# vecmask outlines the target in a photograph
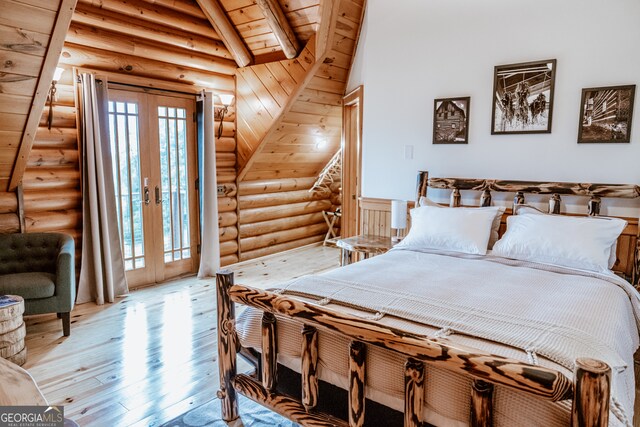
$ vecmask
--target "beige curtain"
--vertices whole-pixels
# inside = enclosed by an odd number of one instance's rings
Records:
[[[214,128],[213,92],[203,92],[202,99],[204,103],[203,137],[202,168],[201,184],[202,210],[201,245],[200,264],[198,274],[199,278],[214,276],[216,272],[220,267],[220,261],[217,194],[215,143]]]
[[[114,301],[116,296],[124,294],[128,292],[117,220],[117,216],[112,213],[116,210],[108,126],[108,101],[106,81],[97,80],[93,74],[83,73],[80,77],[80,128],[82,163],[81,171],[82,178],[83,221],[82,262],[78,292],[77,303],[94,301],[98,304]]]

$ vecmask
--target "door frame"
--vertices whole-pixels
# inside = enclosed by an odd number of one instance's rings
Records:
[[[360,215],[359,200],[361,196],[362,146],[363,100],[363,85],[361,85],[343,97],[342,108],[342,117],[343,121],[342,130],[342,204],[341,237],[350,237],[360,234]]]

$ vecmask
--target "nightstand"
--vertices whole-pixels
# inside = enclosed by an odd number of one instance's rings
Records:
[[[355,254],[362,254],[364,259],[368,259],[369,257],[385,253],[394,246],[390,237],[367,235],[360,235],[352,237],[335,239],[336,244],[341,250],[341,265],[347,265],[357,261]]]

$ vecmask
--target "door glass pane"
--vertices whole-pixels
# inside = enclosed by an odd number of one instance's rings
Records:
[[[191,258],[190,247],[189,194],[187,159],[187,139],[186,110],[181,108],[159,106],[158,111],[160,157],[161,165],[163,236],[164,258],[165,262]]]
[[[144,258],[145,252],[144,243],[142,209],[142,189],[140,167],[139,144],[139,126],[138,107],[136,103],[115,101],[109,101],[109,126],[114,185],[116,200],[116,210],[126,271],[145,267]]]

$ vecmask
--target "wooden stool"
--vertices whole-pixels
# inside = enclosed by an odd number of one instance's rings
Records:
[[[326,246],[328,241],[332,238],[336,238],[338,237],[334,229],[335,224],[341,216],[341,210],[336,210],[335,212],[329,211],[322,211],[323,216],[328,226],[328,230],[325,236],[323,244]]]
[[[18,365],[23,365],[26,361],[27,352],[24,340],[26,333],[26,328],[22,316],[24,312],[24,301],[22,297],[11,295],[0,295],[0,357],[8,360]]]

